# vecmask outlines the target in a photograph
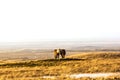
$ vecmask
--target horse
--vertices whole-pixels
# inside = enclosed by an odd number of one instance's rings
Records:
[[[65,58],[66,52],[66,50],[64,49],[54,49],[54,56],[56,60],[58,58],[59,60],[59,56],[60,54],[62,58]]]

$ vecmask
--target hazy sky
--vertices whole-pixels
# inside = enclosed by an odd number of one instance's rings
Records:
[[[12,42],[31,41],[51,40],[116,40],[120,40],[120,0],[0,0],[0,42]]]

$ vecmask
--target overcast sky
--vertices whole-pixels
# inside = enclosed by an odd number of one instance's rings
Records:
[[[111,40],[120,41],[120,0],[0,0],[0,42],[18,42],[31,41],[58,40]]]

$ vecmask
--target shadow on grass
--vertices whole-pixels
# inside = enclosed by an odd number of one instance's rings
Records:
[[[78,61],[85,60],[85,59],[73,58],[62,58],[64,59],[60,58],[62,59],[47,59],[42,61]]]
[[[0,64],[0,67],[29,67],[42,66],[58,66],[62,64],[62,62],[73,61],[80,61],[85,59],[70,58],[66,58],[64,59],[48,59],[44,60],[30,61],[22,62],[16,63],[12,63]]]

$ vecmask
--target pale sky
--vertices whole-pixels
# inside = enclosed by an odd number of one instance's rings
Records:
[[[120,0],[0,0],[0,42],[15,42],[34,41],[54,40],[105,40],[115,40],[120,41]]]

